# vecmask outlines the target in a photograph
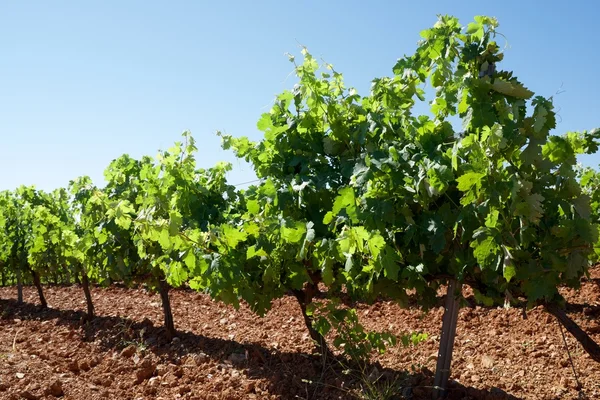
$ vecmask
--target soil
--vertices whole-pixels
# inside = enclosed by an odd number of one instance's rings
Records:
[[[297,303],[292,296],[275,301],[272,310],[262,319],[243,306],[239,310],[213,301],[206,295],[187,290],[172,290],[170,294],[178,336],[168,344],[162,327],[162,310],[159,295],[140,289],[113,287],[91,289],[97,316],[92,322],[85,322],[85,301],[81,287],[44,287],[49,309],[41,310],[35,287],[26,287],[24,293],[25,304],[17,305],[15,287],[0,288],[0,399],[220,399],[379,399],[368,390],[374,386],[382,394],[386,388],[394,388],[392,399],[430,399],[443,311],[442,305],[426,312],[416,308],[402,309],[394,303],[383,301],[372,305],[356,304],[362,324],[373,330],[390,330],[397,334],[405,332],[426,332],[429,336],[425,342],[406,348],[400,345],[389,349],[384,355],[375,355],[370,365],[348,371],[341,357],[323,361],[315,352]],[[565,331],[566,339],[581,388],[575,378],[557,321],[539,308],[526,313],[519,309],[483,308],[468,304],[460,310],[449,393],[449,399],[600,399],[600,368]],[[595,267],[579,292],[563,290],[568,303],[567,312],[596,342],[600,342],[600,267]]]

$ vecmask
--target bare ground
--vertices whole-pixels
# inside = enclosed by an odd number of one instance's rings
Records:
[[[81,287],[46,287],[49,309],[40,311],[35,288],[25,288],[25,305],[16,305],[16,288],[0,288],[0,399],[176,399],[376,399],[368,391],[369,376],[381,376],[376,385],[381,393],[386,387],[394,387],[395,399],[430,399],[443,310],[441,306],[426,313],[416,308],[402,309],[392,302],[380,302],[373,305],[357,304],[360,320],[370,329],[392,331],[397,334],[414,331],[429,333],[427,342],[406,349],[400,345],[373,359],[373,363],[360,370],[348,371],[341,358],[323,362],[314,350],[295,299],[289,296],[277,301],[265,318],[256,317],[244,305],[238,310],[211,300],[208,296],[185,290],[172,290],[171,297],[175,323],[180,333],[172,343],[166,343],[162,327],[162,312],[159,296],[142,289],[96,288],[92,290],[97,316],[92,323],[84,323],[85,304]],[[567,341],[581,388],[577,385],[558,324],[554,318],[538,309],[530,311],[524,320],[522,310],[466,306],[460,312],[452,367],[450,399],[600,399],[600,368],[566,332]],[[565,291],[569,314],[595,341],[600,342],[600,268],[596,267],[579,292]]]

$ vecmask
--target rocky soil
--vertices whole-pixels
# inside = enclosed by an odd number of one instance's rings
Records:
[[[370,329],[390,330],[397,334],[405,332],[426,332],[429,336],[425,342],[408,348],[398,345],[360,369],[348,369],[341,357],[324,362],[316,354],[303,322],[299,307],[292,296],[275,302],[271,311],[262,319],[243,306],[238,310],[211,300],[208,296],[187,290],[172,290],[171,296],[175,322],[180,334],[168,344],[161,329],[162,313],[159,296],[142,289],[96,288],[92,290],[97,316],[90,324],[84,321],[85,304],[81,287],[46,287],[49,309],[40,310],[34,288],[25,288],[25,304],[17,306],[15,287],[0,288],[0,399],[235,399],[377,399],[388,390],[392,399],[430,399],[443,310],[441,306],[425,312],[416,308],[402,309],[392,302],[380,302],[373,305],[357,305],[360,320]],[[541,310],[533,309],[524,320],[522,310],[466,306],[460,311],[451,378],[450,399],[600,399],[600,368],[566,332],[567,340],[580,388],[574,375],[557,321]],[[567,312],[595,341],[600,342],[600,268],[596,267],[579,292],[563,291],[569,303]]]

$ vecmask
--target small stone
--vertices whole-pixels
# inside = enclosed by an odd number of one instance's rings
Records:
[[[19,379],[23,379],[25,376],[25,374],[18,372],[17,374],[16,372],[16,377]]]
[[[494,365],[494,360],[491,356],[487,355],[483,355],[482,358],[481,362],[483,367],[486,368],[492,368]]]
[[[475,375],[471,376],[471,381],[474,383],[478,383],[482,380],[481,379],[479,375]]]

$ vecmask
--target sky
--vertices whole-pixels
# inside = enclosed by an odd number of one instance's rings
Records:
[[[252,168],[222,149],[216,131],[257,140],[262,136],[255,126],[261,114],[268,111],[276,95],[294,85],[293,68],[284,53],[300,56],[301,45],[343,73],[347,84],[367,96],[372,78],[391,75],[396,59],[415,52],[420,31],[434,25],[438,14],[456,15],[464,26],[476,15],[497,16],[508,46],[501,68],[513,71],[536,94],[554,97],[559,116],[556,133],[600,127],[600,78],[597,74],[600,54],[596,30],[600,4],[597,0],[549,1],[376,1],[335,0],[257,1],[118,1],[4,1],[0,1],[0,190],[13,189],[24,183],[45,190],[66,186],[70,180],[86,174],[103,187],[103,171],[112,160],[125,153],[137,158],[171,147],[184,130],[190,130],[198,143],[197,161],[200,167],[209,167],[220,161],[232,161],[234,168],[227,178],[231,184],[240,184],[255,178]],[[600,155],[581,157],[582,164],[598,167]]]

